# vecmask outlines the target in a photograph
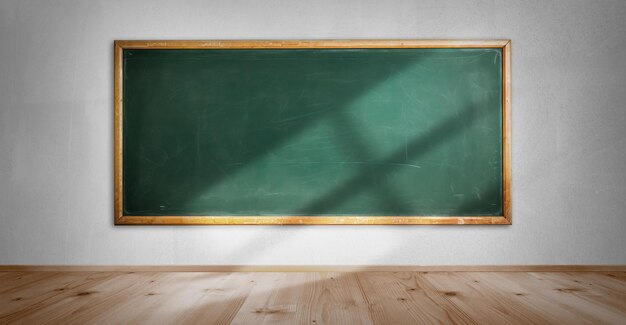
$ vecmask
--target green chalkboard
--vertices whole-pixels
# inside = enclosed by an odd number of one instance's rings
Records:
[[[123,49],[123,164],[123,215],[128,216],[337,216],[353,217],[374,216],[503,216],[503,61],[501,48],[347,48],[324,49]]]

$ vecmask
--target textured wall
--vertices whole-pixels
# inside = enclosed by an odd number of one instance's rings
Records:
[[[626,1],[298,1],[280,0],[258,1],[5,1],[0,1],[0,264],[483,264],[626,264]],[[276,226],[150,227],[113,227],[112,40],[117,39],[253,39],[257,38],[509,38],[513,40],[513,226]]]

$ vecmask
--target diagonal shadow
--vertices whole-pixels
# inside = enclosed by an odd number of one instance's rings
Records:
[[[375,163],[388,165],[388,171],[392,172],[400,167],[398,163],[405,162],[407,155],[413,160],[442,144],[465,128],[486,115],[480,114],[475,114],[476,104],[470,104],[460,111],[457,115],[449,117],[437,126],[422,136],[414,139],[404,147],[398,149],[386,157]],[[306,214],[320,214],[337,206],[343,202],[348,198],[366,189],[378,187],[377,178],[372,176],[372,169],[365,166],[356,175],[322,196],[317,198],[301,209],[301,213]]]
[[[404,56],[397,58],[391,64],[377,65],[371,63],[381,58],[355,60],[349,59],[322,60],[312,57],[296,60],[288,57],[283,60],[276,60],[277,51],[266,51],[275,58],[270,60],[262,56],[249,61],[224,60],[200,70],[197,60],[184,59],[176,64],[168,63],[167,58],[142,58],[138,51],[131,64],[125,68],[127,74],[133,74],[135,83],[125,82],[125,94],[141,94],[125,98],[124,171],[136,171],[125,175],[125,215],[202,214],[206,213],[189,213],[188,202],[255,160],[270,154],[273,149],[304,131],[325,116],[334,115],[347,107],[349,103],[366,91],[420,60],[420,56]],[[204,91],[199,92],[186,76],[193,73],[199,76]],[[141,69],[155,63],[161,66],[152,74],[144,75]],[[169,114],[147,113],[141,109],[149,109],[155,112],[155,107],[160,107]],[[332,59],[332,55],[327,51],[311,54]],[[231,71],[256,71],[243,77]],[[140,91],[142,87],[156,90],[146,93]],[[279,50],[283,53],[294,52]]]
[[[395,189],[386,182],[382,182],[370,187],[376,194],[378,199],[386,211],[396,211],[401,214],[411,214],[411,207],[396,197]],[[364,161],[371,155],[367,152],[371,149],[364,140],[364,136],[355,134],[356,131],[347,133],[346,136],[336,138],[342,142],[345,147],[353,150],[356,158]],[[334,114],[331,119],[331,120],[337,129],[347,128],[353,130],[358,130],[355,122],[342,114]],[[367,173],[370,177],[372,174],[369,169]]]
[[[125,104],[140,103],[136,113],[131,109],[125,110],[125,130],[130,136],[125,138],[124,168],[131,166],[132,173],[125,173],[125,211],[127,215],[207,215],[200,203],[192,207],[190,201],[211,194],[208,189],[235,175],[245,166],[252,166],[255,160],[271,156],[274,149],[317,123],[323,118],[338,125],[353,125],[342,113],[350,102],[369,89],[424,57],[414,55],[395,58],[392,63],[376,64],[371,60],[341,60],[328,60],[328,52],[313,54],[309,57],[295,59],[291,57],[276,58],[276,51],[269,51],[271,58],[257,56],[250,60],[227,57],[209,57],[209,63],[197,64],[203,57],[184,58],[171,65],[172,61],[158,57],[160,68],[152,75],[142,75],[142,63],[154,64],[151,58],[134,57],[137,71],[125,70],[135,74],[136,87],[162,91],[145,91],[135,98],[125,97]],[[411,151],[411,158],[420,155],[458,131],[463,124],[444,128],[446,123],[421,139],[416,139],[387,158],[364,164],[355,178],[316,199],[301,210],[303,214],[316,214],[338,205],[341,201],[336,195],[343,195],[344,199],[367,188],[375,191],[383,207],[392,207],[401,214],[409,214],[411,209],[400,201],[397,193],[391,191],[381,168],[374,167],[385,165],[384,173],[391,173],[408,161],[407,151]],[[346,139],[338,138],[356,154],[357,160],[367,156],[368,145],[361,140],[357,133]],[[227,182],[226,186],[250,187],[245,180],[233,177],[234,182]],[[136,94],[131,83],[125,82],[125,93]],[[457,115],[455,123],[470,123],[470,120]],[[190,82],[188,76],[192,73],[198,76],[197,84]],[[233,71],[253,71],[252,75],[233,73]],[[160,105],[163,110],[154,110],[152,105]],[[140,111],[149,108],[151,114]],[[253,50],[256,55],[264,51]]]

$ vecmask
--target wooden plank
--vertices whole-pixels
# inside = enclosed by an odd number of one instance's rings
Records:
[[[424,275],[425,280],[424,283],[428,285],[428,289],[431,294],[442,296],[446,304],[450,305],[458,315],[462,315],[475,324],[511,324],[528,323],[528,319],[518,313],[513,313],[499,302],[492,298],[489,291],[483,291],[477,290],[466,283],[462,277],[455,273],[444,272],[430,273]]]
[[[312,302],[313,306],[311,313],[312,320],[315,320],[321,324],[371,324],[372,320],[368,308],[370,304],[365,294],[360,286],[355,273],[346,273],[324,272],[320,274],[320,280],[316,285],[318,289]]]
[[[559,306],[555,306],[548,300],[525,287],[519,283],[527,281],[527,273],[518,273],[510,274],[480,272],[482,273],[471,273],[472,282],[476,281],[476,287],[482,290],[489,290],[496,299],[505,299],[507,308],[521,311],[529,314],[536,323],[547,323],[551,324],[564,323],[576,323],[580,322],[576,315],[568,310]]]
[[[10,323],[16,321],[27,323],[26,319],[39,319],[39,321],[32,321],[39,324],[41,319],[47,319],[51,316],[44,311],[49,310],[56,310],[57,304],[64,301],[70,297],[83,297],[89,295],[91,287],[112,278],[116,278],[117,273],[105,272],[40,273],[32,272],[32,275],[42,274],[46,274],[45,278],[22,285],[18,285],[8,291],[4,291],[0,293],[0,301],[4,307],[0,309],[0,323]]]
[[[564,287],[547,277],[548,273],[542,272],[540,273],[517,273],[511,274],[511,278],[518,282],[528,292],[532,294],[533,298],[530,302],[536,307],[560,319],[571,318],[574,323],[597,324],[601,323],[606,324],[622,324],[626,316],[625,311],[621,311],[621,316],[611,311],[604,308],[599,308],[576,296],[576,292],[581,288],[576,288]]]
[[[235,317],[232,321],[233,324],[263,324],[268,322],[272,318],[278,323],[284,323],[290,320],[295,313],[295,301],[290,301],[286,302],[280,301],[276,301],[275,297],[280,290],[289,289],[288,286],[292,285],[296,286],[297,282],[293,280],[298,278],[299,274],[273,273],[265,273],[264,275],[255,279],[255,284],[254,288],[243,304]],[[307,288],[301,284],[297,289],[301,292]]]
[[[433,293],[421,274],[416,272],[365,272],[357,274],[364,293],[368,298],[370,305],[370,314],[376,324],[398,324],[408,322],[418,324],[448,323],[465,324],[471,324],[472,320],[459,313],[454,306],[447,303],[444,296],[438,293]]]
[[[310,311],[318,277],[318,273],[268,273],[266,277],[256,279],[256,285],[248,298],[242,306],[241,311],[233,321],[233,324],[247,324],[251,323],[258,324],[262,323],[275,324],[311,324],[312,322]]]
[[[466,324],[489,323],[508,324],[531,323],[623,324],[626,318],[626,274],[622,272],[363,272],[267,273],[177,272],[8,272],[0,275],[0,323],[61,323],[65,324],[106,323],[150,324],[154,323],[269,324],[385,324],[448,323]]]
[[[232,324],[291,324],[298,323],[319,324],[372,324],[367,307],[368,305],[352,273],[345,273],[323,272],[307,276],[300,274],[284,274],[272,273],[275,281],[260,283],[251,293]]]
[[[626,310],[626,282],[616,280],[603,274],[587,273],[582,274],[560,273],[542,273],[543,278],[550,281],[556,286],[555,290],[561,293],[572,294],[579,298],[584,300],[590,305],[596,305],[593,309],[609,309],[613,312],[619,313],[619,311]],[[604,313],[609,314],[610,312]]]
[[[82,324],[87,322],[100,323],[138,323],[152,324],[156,323],[189,324],[205,323],[216,324],[229,324],[239,310],[242,301],[246,299],[251,288],[250,279],[250,274],[238,273],[155,273],[144,281],[140,281],[124,290],[123,294],[113,290],[108,292],[108,296],[93,296],[92,301],[82,307],[78,313],[74,311],[63,318],[63,322]]]
[[[20,288],[24,286],[29,286],[38,281],[54,276],[55,274],[36,272],[7,272],[0,280],[0,293],[6,293]]]

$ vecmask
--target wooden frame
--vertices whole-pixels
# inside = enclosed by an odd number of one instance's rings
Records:
[[[512,224],[511,207],[511,40],[505,40],[221,40],[199,41],[137,41],[119,40],[114,42],[114,201],[115,225],[236,225],[317,224],[350,225],[389,225],[424,224],[428,225],[441,224]],[[293,49],[316,48],[502,48],[502,79],[503,157],[503,216],[497,216],[367,216],[363,217],[341,216],[133,216],[123,216],[122,138],[123,134],[122,124],[123,120],[123,49],[224,49]]]

